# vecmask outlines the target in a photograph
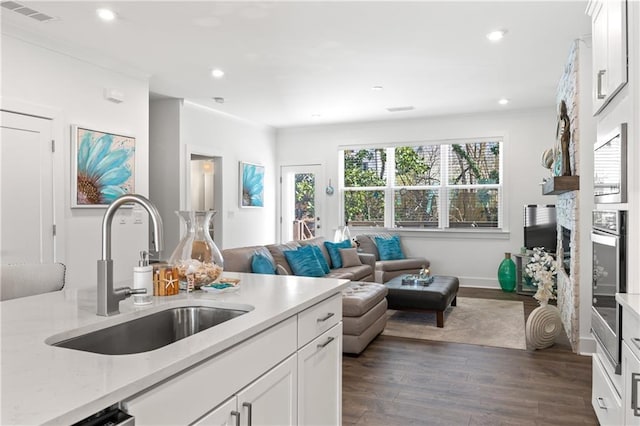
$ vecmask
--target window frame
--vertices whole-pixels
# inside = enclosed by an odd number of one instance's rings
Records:
[[[508,233],[508,227],[505,222],[506,214],[505,210],[507,205],[505,191],[504,164],[505,135],[494,136],[411,142],[397,142],[381,144],[343,145],[338,147],[339,173],[338,177],[340,200],[340,223],[345,223],[345,202],[346,192],[363,191],[381,191],[385,194],[384,199],[384,229],[391,229],[395,231],[452,233]],[[450,184],[448,180],[449,156],[452,145],[457,144],[462,145],[485,142],[494,142],[499,144],[499,184],[466,184],[458,185]],[[449,212],[449,194],[452,189],[479,189],[496,189],[498,194],[497,213],[498,222],[496,227],[450,227]],[[427,185],[411,186],[394,184],[396,175],[395,149],[399,147],[416,147],[430,145],[440,145],[440,185]],[[438,193],[438,227],[397,227],[395,223],[395,192],[402,189],[411,190],[432,190]],[[384,148],[386,153],[386,184],[382,186],[352,187],[345,187],[344,177],[345,169],[344,153],[348,150],[352,151]],[[376,228],[381,229],[378,225],[362,226],[349,225],[358,229]]]

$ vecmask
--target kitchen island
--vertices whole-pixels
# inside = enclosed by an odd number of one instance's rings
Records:
[[[1,424],[71,424],[115,404],[130,400],[133,407],[141,406],[149,389],[160,389],[159,393],[188,372],[214,361],[225,353],[232,353],[253,341],[260,335],[277,329],[294,342],[289,357],[295,357],[316,338],[320,339],[324,334],[303,333],[307,314],[327,300],[340,300],[340,291],[349,284],[349,280],[327,279],[252,274],[224,273],[228,277],[240,279],[239,289],[234,292],[216,294],[199,291],[167,297],[154,297],[151,306],[135,306],[130,298],[120,303],[120,314],[110,317],[96,316],[96,289],[68,290],[6,301],[0,304],[2,324],[1,339]],[[106,355],[52,346],[48,344],[63,338],[104,328],[171,307],[201,305],[250,311],[243,315],[156,350],[130,355]],[[207,380],[207,388],[193,389],[195,395],[217,390],[220,395],[232,395],[241,390],[233,380]],[[224,364],[241,373],[253,360],[238,356],[236,365]],[[341,330],[341,303],[332,303],[340,312],[335,313],[333,329]],[[266,353],[253,353],[256,361],[269,358]],[[176,404],[174,411],[189,411]],[[336,341],[339,346],[340,339],[330,338],[327,342]],[[213,398],[210,409],[214,409],[217,403]],[[145,424],[136,418],[136,424]]]

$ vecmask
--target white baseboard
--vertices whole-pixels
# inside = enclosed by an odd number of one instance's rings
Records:
[[[499,282],[495,279],[484,278],[474,277],[459,277],[459,283],[461,287],[479,288],[496,289],[501,289]]]
[[[589,356],[596,352],[596,340],[592,337],[580,337],[578,341],[578,354],[582,355]]]

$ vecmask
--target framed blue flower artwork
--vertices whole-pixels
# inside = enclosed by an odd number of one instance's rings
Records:
[[[245,162],[240,162],[239,174],[240,178],[240,208],[260,208],[264,206],[264,174],[265,170],[264,166]]]
[[[72,179],[71,208],[105,208],[114,200],[121,195],[135,192],[135,137],[121,135],[74,125],[71,126],[72,154]]]

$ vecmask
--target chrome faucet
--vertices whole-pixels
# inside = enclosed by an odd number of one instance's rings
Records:
[[[102,223],[102,257],[98,262],[97,303],[97,315],[104,316],[109,316],[119,314],[119,302],[134,294],[145,294],[147,289],[132,289],[129,287],[113,288],[113,261],[111,258],[111,227],[113,218],[118,208],[127,203],[135,203],[140,205],[148,212],[153,224],[154,239],[153,239],[155,251],[160,252],[163,248],[163,227],[161,217],[156,207],[146,198],[137,194],[126,194],[119,197],[109,205],[104,215]]]

